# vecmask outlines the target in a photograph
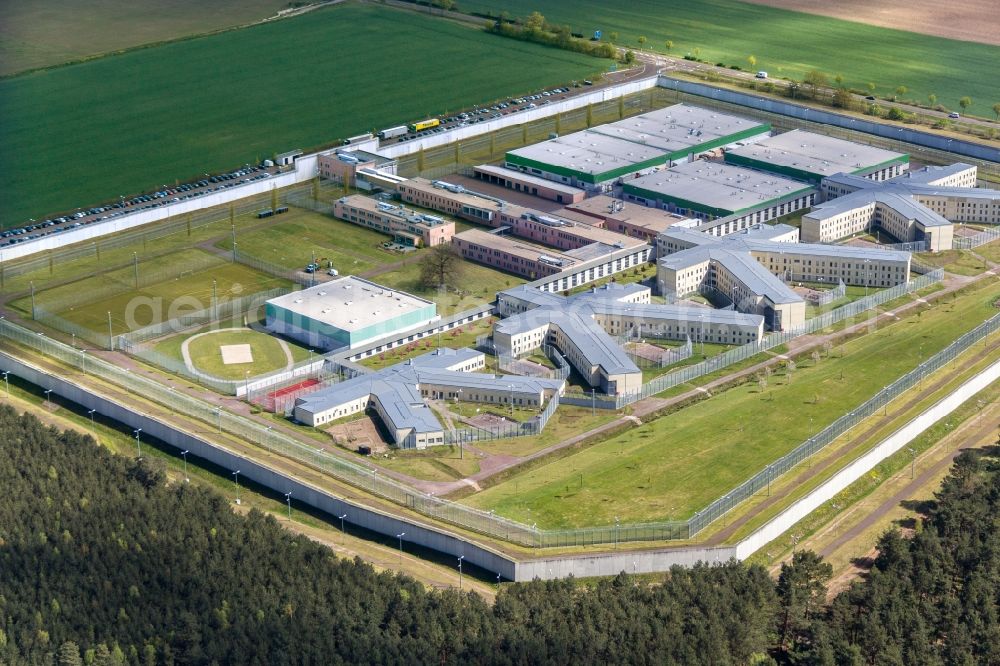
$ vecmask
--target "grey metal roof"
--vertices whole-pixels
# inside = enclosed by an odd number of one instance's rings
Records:
[[[953,224],[939,214],[913,199],[913,189],[896,185],[883,184],[878,188],[861,189],[814,206],[812,210],[804,216],[812,219],[821,220],[848,212],[872,204],[881,204],[910,219],[919,220],[924,226],[944,226]],[[950,188],[965,192],[970,191],[963,188]]]
[[[801,130],[793,130],[785,133],[776,135],[747,146],[729,150],[730,154],[774,165],[788,167],[814,174],[829,175],[844,172],[851,173],[870,168],[894,160],[905,161],[906,155],[888,150]]]
[[[452,387],[463,391],[482,390],[496,390],[499,384],[504,388],[512,386],[514,392],[537,394],[546,391],[559,391],[564,384],[564,380],[518,376],[498,376],[476,373],[455,371],[444,369],[465,360],[470,360],[482,353],[466,348],[455,350],[441,348],[376,372],[346,380],[297,399],[295,407],[314,414],[369,396],[378,401],[392,429],[412,429],[419,433],[442,431],[442,427],[433,411],[424,403],[419,387],[423,383]]]
[[[813,191],[812,187],[804,183],[765,172],[718,162],[696,160],[626,181],[629,188],[638,188],[663,197],[682,200],[703,206],[734,212],[758,206],[781,198]]]

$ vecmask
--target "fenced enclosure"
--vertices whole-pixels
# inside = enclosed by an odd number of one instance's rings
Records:
[[[985,244],[989,243],[1000,238],[1000,226],[994,228],[985,230],[972,236],[966,237],[956,237],[953,241],[953,249],[973,249]]]
[[[286,434],[193,397],[173,390],[155,381],[122,368],[5,320],[0,320],[0,337],[52,357],[87,374],[94,375],[167,407],[175,413],[204,421],[271,452],[307,464],[345,482],[433,518],[483,534],[529,547],[553,547],[607,544],[629,541],[677,540],[690,538],[742,501],[764,488],[780,474],[819,450],[862,420],[984,338],[1000,329],[1000,315],[995,315],[885,388],[851,413],[842,417],[786,455],[687,520],[555,530],[544,530],[426,494],[355,463],[298,441]],[[537,419],[541,428],[562,401],[553,398]],[[451,443],[464,442],[463,435],[454,434]]]

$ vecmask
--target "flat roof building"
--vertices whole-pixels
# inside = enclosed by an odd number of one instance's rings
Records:
[[[744,166],[771,172],[818,185],[826,177],[841,173],[848,173],[880,181],[898,176],[908,169],[909,161],[908,155],[829,136],[800,130],[792,130],[748,145],[727,150],[725,154],[725,162],[733,165]]]
[[[344,196],[335,202],[333,212],[335,217],[391,236],[396,243],[412,247],[433,246],[450,241],[455,232],[454,222],[437,216],[419,212],[361,195]]]
[[[361,375],[332,385],[296,400],[293,413],[297,421],[315,427],[370,409],[377,415],[387,431],[393,444],[402,448],[422,448],[445,444],[444,428],[424,399],[443,399],[470,402],[539,407],[547,400],[564,392],[564,380],[507,375],[497,376],[479,373],[485,366],[485,356],[480,352],[465,348],[456,350],[442,348],[370,374]]]
[[[505,159],[505,167],[590,191],[608,191],[615,180],[669,164],[687,160],[697,154],[741,142],[757,140],[770,132],[770,126],[756,121],[685,104],[679,104],[604,125],[599,126],[508,152]]]
[[[598,195],[555,211],[553,215],[575,221],[602,227],[611,231],[652,244],[660,233],[675,225],[695,224],[690,218],[664,210],[633,203],[605,195]]]
[[[273,332],[291,337],[318,349],[356,348],[367,342],[398,332],[425,325],[438,320],[435,303],[352,276],[347,276],[275,298],[266,302],[266,327]]]
[[[782,214],[811,206],[817,190],[811,186],[771,173],[704,160],[698,160],[682,164],[625,182],[623,188],[625,198],[647,205],[698,218],[709,219],[753,211],[782,208]]]
[[[454,235],[452,242],[463,258],[500,269],[532,280],[551,275],[573,268],[580,260],[566,253],[543,247],[506,235],[491,233],[476,228]]]
[[[320,176],[338,183],[345,184],[367,190],[372,189],[364,177],[359,178],[359,172],[376,172],[390,176],[396,174],[397,164],[395,160],[378,154],[354,149],[350,150],[338,149],[330,153],[320,154],[317,158],[317,166]]]
[[[584,200],[586,194],[584,190],[550,180],[528,174],[521,171],[493,165],[480,165],[473,168],[473,176],[477,179],[487,183],[501,186],[516,191],[566,204],[576,203]]]

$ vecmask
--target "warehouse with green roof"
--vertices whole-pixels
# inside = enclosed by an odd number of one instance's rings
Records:
[[[816,188],[804,183],[765,172],[704,160],[696,160],[628,181],[623,184],[623,199],[690,217],[707,220],[734,215],[758,213],[762,222],[811,206],[817,193]]]
[[[735,147],[726,151],[724,160],[730,164],[760,169],[817,185],[825,178],[841,173],[856,175],[880,182],[899,176],[909,168],[909,155],[802,130],[795,130],[773,136],[750,145]]]
[[[505,167],[591,191],[609,191],[618,180],[649,172],[654,169],[686,162],[698,154],[718,149],[753,143],[769,136],[770,124],[684,104],[679,104],[507,152],[505,160]]]

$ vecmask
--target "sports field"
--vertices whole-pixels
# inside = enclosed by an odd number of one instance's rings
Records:
[[[830,358],[800,362],[790,381],[783,371],[772,377],[764,393],[755,383],[739,387],[517,477],[463,500],[468,504],[539,526],[558,527],[613,524],[615,515],[623,521],[651,521],[686,518],[727,490],[749,477],[864,400],[969,329],[998,312],[992,304],[1000,294],[1000,286],[995,279],[988,286],[902,320],[836,348]]]
[[[902,31],[732,0],[637,0],[626,3],[613,3],[596,0],[550,0],[540,3],[529,0],[462,0],[461,11],[494,12],[508,11],[512,16],[526,16],[537,9],[551,22],[569,24],[574,32],[589,35],[601,29],[606,40],[617,32],[619,45],[638,47],[638,36],[648,38],[644,48],[664,52],[666,39],[673,42],[672,54],[682,56],[699,48],[700,59],[748,68],[747,56],[754,55],[758,59],[754,69],[767,70],[771,77],[789,77],[799,80],[812,68],[825,72],[831,78],[841,73],[847,86],[864,90],[870,81],[878,85],[878,94],[890,96],[900,84],[910,88],[905,97],[925,101],[929,93],[937,94],[938,103],[957,109],[960,97],[969,96],[974,100],[969,112],[992,118],[991,105],[1000,101],[1000,47]]]
[[[198,371],[223,380],[243,380],[249,371],[250,377],[282,370],[290,365],[308,359],[308,350],[262,332],[243,328],[212,331],[205,330],[194,333],[175,336],[160,342],[155,347],[155,351],[181,362],[187,361]],[[244,362],[233,362],[223,356],[222,347],[248,345],[250,360],[238,359]],[[186,341],[187,360],[183,350]]]
[[[487,34],[475,27],[407,11],[368,5],[349,4],[317,10],[303,16],[203,38],[193,39],[0,81],[0,169],[0,221],[7,225],[104,200],[269,157],[274,153],[331,144],[342,137],[444,113],[503,97],[589,76],[606,65],[600,59]]]
[[[196,34],[201,34],[266,18],[289,5],[284,0],[214,0],[208,3],[197,0],[172,0],[168,3],[127,0],[21,0],[0,3],[0,76],[28,69],[54,65],[99,54]]]
[[[241,264],[234,264],[199,250],[186,250],[143,261],[139,265],[140,287],[135,289],[135,272],[132,266],[111,271],[63,286],[36,293],[36,305],[79,326],[103,335],[108,332],[108,312],[111,313],[113,334],[118,335],[190,312],[211,307],[213,288],[220,301],[279,287],[292,286],[289,281],[261,273]],[[30,299],[21,299],[12,305],[26,313],[30,313]]]

